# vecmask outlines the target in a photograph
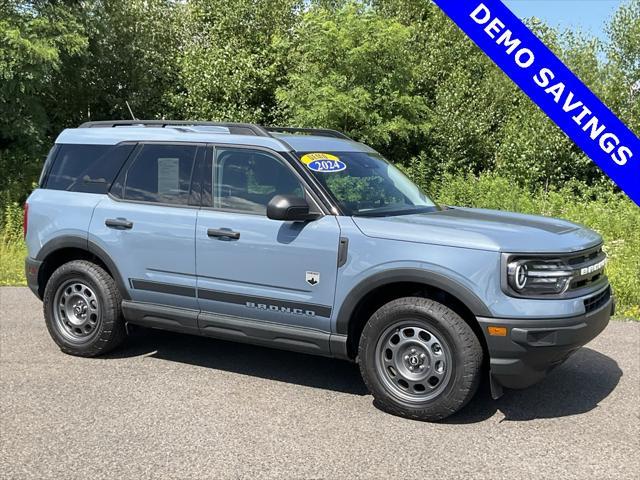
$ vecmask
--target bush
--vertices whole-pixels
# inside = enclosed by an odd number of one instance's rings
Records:
[[[20,241],[23,236],[23,230],[22,226],[23,222],[23,212],[22,208],[18,203],[12,202],[5,205],[0,217],[0,225],[2,229],[2,239],[3,243],[14,243]]]

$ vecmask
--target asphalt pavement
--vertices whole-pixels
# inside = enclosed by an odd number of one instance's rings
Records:
[[[612,322],[600,337],[578,352],[540,384],[524,391],[508,391],[499,401],[493,401],[484,386],[469,406],[443,423],[434,424],[412,421],[385,414],[374,406],[355,365],[341,361],[202,338],[141,329],[123,347],[104,358],[84,359],[63,355],[47,334],[40,302],[25,288],[0,288],[0,479],[4,479],[265,478],[333,478],[426,479],[471,478],[510,479],[636,479],[640,478],[640,322]]]

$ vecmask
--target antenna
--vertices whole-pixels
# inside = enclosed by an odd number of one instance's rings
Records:
[[[132,118],[132,120],[137,120],[137,119],[133,113],[128,101],[126,99],[125,101],[126,105]]]

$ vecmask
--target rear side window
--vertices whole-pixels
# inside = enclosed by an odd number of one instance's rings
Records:
[[[169,204],[186,205],[189,199],[191,177],[198,147],[194,145],[175,145],[147,144],[141,146],[140,151],[126,173],[122,197],[127,200],[153,202]]]
[[[112,145],[89,145],[61,144],[45,181],[44,188],[57,190],[61,190],[90,193],[106,193],[124,163],[134,148],[134,144]]]

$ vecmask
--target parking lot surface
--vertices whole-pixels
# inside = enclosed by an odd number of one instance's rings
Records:
[[[138,330],[123,347],[105,358],[85,359],[63,355],[48,336],[42,315],[41,303],[25,288],[0,288],[0,479],[203,478],[421,478],[429,479],[466,478],[516,479],[521,478],[589,478],[607,479],[640,478],[640,322],[612,322],[602,335],[555,370],[543,383],[524,391],[508,391],[499,401],[492,401],[487,388],[482,388],[469,407],[442,423],[432,424],[400,419],[377,410],[365,388],[356,366],[347,362],[158,331]]]

